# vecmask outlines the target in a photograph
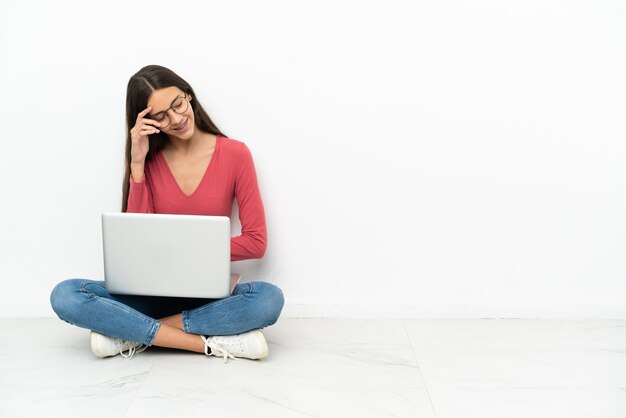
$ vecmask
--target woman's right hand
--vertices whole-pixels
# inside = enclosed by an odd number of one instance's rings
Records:
[[[158,128],[162,125],[154,120],[143,117],[151,110],[151,105],[138,114],[135,126],[130,130],[131,136],[131,163],[140,164],[144,164],[146,156],[149,150],[149,140],[148,135],[160,132]]]

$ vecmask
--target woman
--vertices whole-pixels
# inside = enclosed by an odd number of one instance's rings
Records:
[[[263,257],[266,249],[266,228],[264,211],[251,154],[245,143],[225,137],[214,124],[198,101],[192,87],[174,72],[162,66],[151,65],[143,68],[130,79],[127,87],[126,114],[127,119],[126,166],[123,188],[122,211],[129,212],[231,216],[232,202],[236,196],[242,228],[240,236],[231,238],[231,260],[236,261]],[[236,285],[231,296],[221,299],[207,299],[122,295],[111,295],[106,292],[104,282],[84,279],[68,279],[56,285],[50,297],[53,310],[65,322],[91,330],[91,349],[97,357],[106,357],[120,354],[127,359],[153,345],[180,349],[228,358],[240,357],[254,359],[265,358],[268,354],[267,344],[260,329],[277,322],[284,303],[282,291],[272,284],[259,281]]]

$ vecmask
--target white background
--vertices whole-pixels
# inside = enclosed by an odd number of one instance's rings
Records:
[[[120,210],[125,133],[124,114],[126,84],[131,75],[147,64],[161,64],[175,71],[192,85],[212,119],[226,135],[246,142],[254,157],[268,221],[269,247],[265,259],[233,264],[249,280],[266,280],[281,286],[286,297],[285,315],[489,317],[626,317],[626,3],[622,1],[459,1],[300,2],[267,0],[263,1],[142,2],[16,1],[5,4],[0,14],[0,124],[2,131],[0,246],[0,316],[53,316],[48,297],[56,282],[72,277],[103,278],[100,213]]]

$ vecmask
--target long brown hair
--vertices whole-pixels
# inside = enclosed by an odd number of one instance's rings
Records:
[[[144,67],[131,77],[128,83],[126,99],[126,135],[125,158],[125,169],[122,200],[122,212],[127,212],[128,197],[130,186],[130,177],[131,149],[132,143],[130,131],[135,124],[138,114],[147,107],[148,100],[153,91],[163,88],[175,86],[194,98],[191,102],[196,125],[199,130],[216,135],[225,136],[215,125],[201,105],[191,86],[183,79],[168,68],[158,65],[149,65]],[[168,143],[169,139],[165,133],[160,132],[149,136],[149,149],[146,159],[146,163],[160,150]]]

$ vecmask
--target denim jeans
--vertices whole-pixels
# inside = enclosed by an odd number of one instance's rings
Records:
[[[237,284],[230,296],[220,299],[124,295],[111,295],[105,290],[104,282],[79,278],[65,280],[57,284],[51,292],[50,301],[54,312],[65,322],[109,336],[144,344],[151,346],[162,322],[159,318],[182,313],[183,330],[187,333],[207,336],[222,335],[233,335],[270,326],[277,321],[284,305],[284,298],[281,290],[276,285],[260,281]]]

